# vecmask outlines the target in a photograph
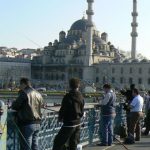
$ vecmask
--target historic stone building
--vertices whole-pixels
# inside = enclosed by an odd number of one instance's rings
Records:
[[[111,83],[114,87],[119,88],[125,88],[125,87],[129,88],[130,84],[135,84],[136,86],[137,87],[141,89],[149,89],[150,85],[150,63],[148,60],[144,59],[140,61],[136,60],[125,60],[122,62],[101,62],[100,64],[96,64],[95,67],[95,82],[100,85],[101,88],[104,83]]]
[[[61,84],[60,81],[66,82],[70,78],[75,76],[83,80],[87,80],[93,82],[94,82],[93,72],[94,68],[93,65],[98,63],[102,61],[108,61],[110,62],[115,59],[120,59],[120,55],[118,51],[108,40],[108,36],[106,32],[101,33],[97,30],[92,20],[93,11],[92,6],[93,0],[87,0],[89,6],[87,12],[87,19],[83,18],[73,23],[67,34],[62,30],[59,34],[59,40],[55,40],[52,44],[51,41],[44,49],[41,56],[35,57],[32,62],[32,78],[41,80],[44,82],[52,84],[56,83]]]
[[[102,87],[103,84],[107,82],[111,83],[115,88],[129,87],[130,83],[135,83],[140,88],[149,88],[150,84],[150,61],[143,59],[145,60],[140,61],[136,59],[136,40],[137,34],[136,29],[137,25],[136,20],[137,14],[136,9],[137,5],[137,1],[133,0],[133,10],[132,17],[133,15],[132,30],[131,34],[132,38],[132,44],[131,53],[132,59],[126,60],[120,52],[108,40],[108,34],[104,32],[100,33],[96,28],[92,20],[92,16],[94,13],[92,9],[92,5],[95,0],[87,0],[88,4],[88,10],[86,11],[87,15],[87,20],[84,16],[82,19],[76,21],[72,24],[70,29],[67,33],[62,30],[59,34],[59,40],[55,40],[53,43],[51,42],[45,47],[40,56],[34,58],[32,62],[32,79],[36,80],[40,84],[44,84],[48,86],[55,86],[64,87],[68,81],[69,78],[73,77],[77,77],[81,79],[90,83],[96,83],[97,86]]]

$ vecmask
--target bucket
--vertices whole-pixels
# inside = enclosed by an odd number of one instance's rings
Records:
[[[77,145],[77,150],[82,150],[82,145],[80,144]]]

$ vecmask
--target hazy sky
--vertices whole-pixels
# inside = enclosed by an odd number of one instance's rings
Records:
[[[0,46],[14,47],[19,48],[34,48],[43,47],[47,45],[49,41],[54,41],[54,39],[58,39],[59,31],[63,30],[67,32],[70,28],[73,22],[83,17],[83,15],[87,8],[87,4],[86,0],[0,0]],[[130,38],[132,17],[131,18],[132,4],[133,0],[95,0],[94,5],[94,15],[93,20],[97,28],[101,32],[107,32],[109,36],[109,41],[117,47],[124,50],[130,50],[131,46],[131,36]],[[137,51],[150,58],[150,41],[149,43],[150,35],[150,29],[149,31],[150,23],[150,0],[138,0],[138,11],[139,15],[137,19],[139,25],[137,30],[139,35],[137,41]],[[37,45],[33,43],[39,44]]]

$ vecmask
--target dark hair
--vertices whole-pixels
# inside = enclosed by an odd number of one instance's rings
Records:
[[[130,87],[131,91],[133,89],[135,89],[135,84],[131,84]]]
[[[135,88],[134,87],[133,92],[138,95],[139,94],[139,90]]]
[[[24,84],[28,86],[32,85],[31,84],[28,78],[21,78],[20,80],[20,84]]]
[[[105,84],[104,83],[103,88],[111,89],[111,85],[109,84]]]
[[[71,78],[69,81],[69,85],[71,89],[75,89],[79,87],[80,81],[78,78]]]

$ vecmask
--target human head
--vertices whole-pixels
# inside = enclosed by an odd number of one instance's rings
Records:
[[[148,92],[148,95],[150,95],[150,89]]]
[[[103,87],[104,91],[107,92],[111,89],[111,85],[109,84],[104,84]]]
[[[32,85],[31,84],[28,78],[21,78],[20,81],[20,89],[23,90],[27,87]]]
[[[134,87],[132,94],[134,95],[132,96],[137,96],[139,94],[139,90],[135,88]]]
[[[71,89],[75,89],[79,88],[80,84],[80,80],[77,78],[71,78],[69,81],[69,85]]]
[[[130,87],[131,90],[135,89],[135,84],[131,84]]]

